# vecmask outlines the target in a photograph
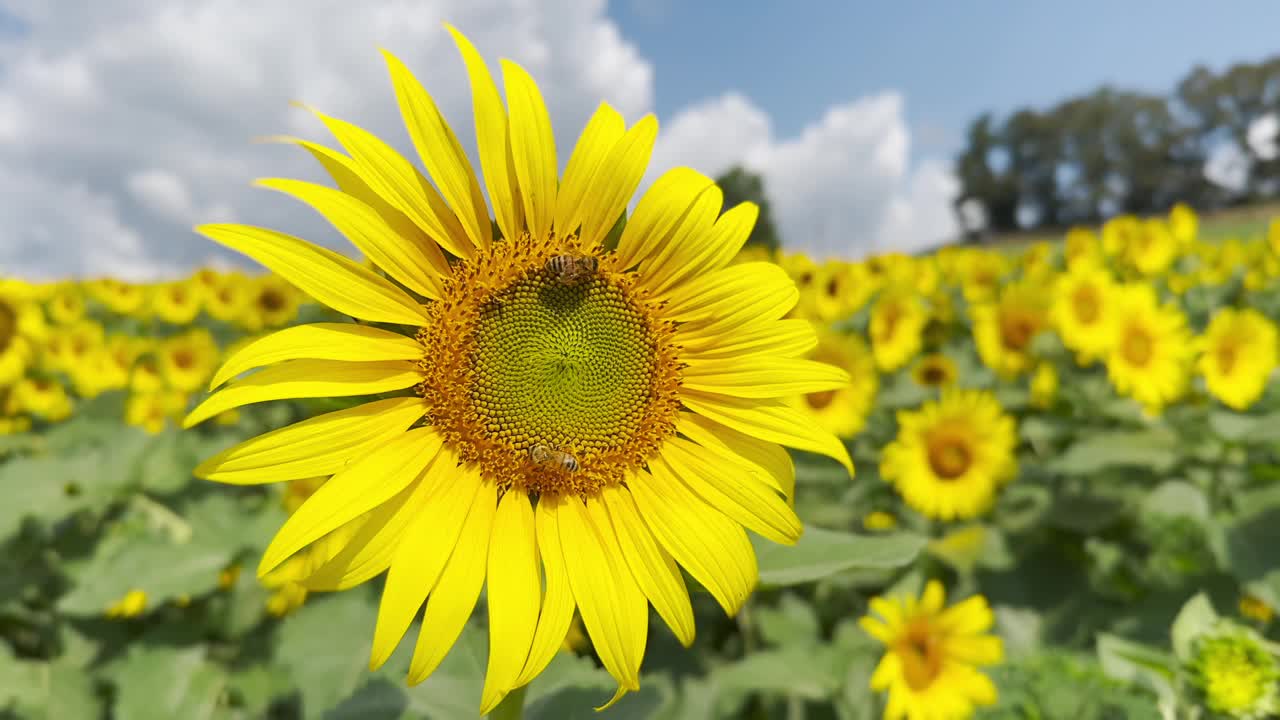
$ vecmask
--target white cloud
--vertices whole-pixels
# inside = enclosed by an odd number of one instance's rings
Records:
[[[133,198],[159,216],[178,221],[188,220],[191,210],[191,201],[186,186],[181,179],[171,172],[155,169],[132,173],[126,180],[126,186]]]
[[[1251,161],[1242,148],[1233,139],[1220,143],[1209,152],[1203,168],[1204,177],[1212,183],[1233,193],[1241,193],[1247,184]]]
[[[1280,116],[1273,112],[1264,115],[1254,120],[1247,130],[1247,142],[1252,152],[1260,159],[1266,161],[1274,160],[1280,153]]]
[[[776,139],[768,116],[740,94],[729,93],[681,111],[669,122],[659,140],[649,178],[674,165],[688,165],[714,176],[739,163],[762,175],[785,244],[821,255],[859,256],[872,251],[909,250],[932,246],[955,237],[958,232],[950,202],[959,189],[954,177],[938,162],[928,160],[912,171],[909,164],[910,135],[902,116],[902,97],[895,93],[884,93],[836,106],[794,138]]]

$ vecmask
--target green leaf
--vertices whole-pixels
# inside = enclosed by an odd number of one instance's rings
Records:
[[[1243,584],[1247,584],[1265,601],[1273,607],[1280,607],[1280,568],[1275,549],[1280,546],[1280,507],[1267,507],[1235,521],[1225,529],[1226,558],[1229,571]]]
[[[868,536],[840,532],[814,527],[806,527],[804,533],[794,546],[780,545],[752,536],[758,560],[761,583],[767,585],[794,585],[821,579],[837,573],[855,569],[890,569],[905,566],[913,561],[926,544],[926,537],[908,533]]]
[[[370,681],[368,666],[377,609],[364,587],[332,594],[315,594],[309,597],[304,605],[285,619],[279,629],[276,654],[278,660],[288,672],[300,694],[303,718],[319,718],[353,694],[355,690]]]
[[[1218,616],[1207,595],[1202,592],[1194,596],[1183,605],[1171,627],[1171,639],[1175,655],[1184,663],[1189,662],[1192,658],[1194,641],[1201,635],[1209,631],[1218,620]]]
[[[1188,482],[1177,480],[1171,480],[1163,483],[1155,488],[1143,499],[1141,509],[1144,514],[1173,517],[1188,517],[1202,523],[1209,519],[1210,511],[1208,499],[1200,488]]]
[[[714,682],[724,691],[749,693],[760,692],[791,696],[817,701],[831,698],[841,687],[843,676],[838,672],[831,649],[824,647],[791,647],[755,652],[736,662],[718,667],[713,671]]]
[[[813,645],[819,641],[820,625],[813,606],[793,594],[788,593],[781,596],[776,607],[758,606],[753,608],[751,614],[755,624],[765,642],[773,646],[794,645]]]
[[[134,720],[171,720],[178,717],[187,720],[205,720],[212,717],[227,679],[224,672],[216,665],[206,659],[204,646],[196,646],[178,649],[169,647],[135,644],[112,671],[117,687],[117,696],[114,708],[116,717]]]
[[[1209,426],[1218,437],[1228,441],[1246,444],[1273,444],[1280,441],[1280,410],[1263,415],[1248,415],[1222,410],[1209,413],[1208,418]]]
[[[1146,430],[1126,432],[1118,431],[1101,432],[1084,438],[1074,443],[1062,454],[1048,462],[1047,466],[1051,472],[1072,475],[1089,475],[1112,467],[1137,467],[1148,468],[1157,473],[1167,472],[1178,462],[1179,437],[1167,429],[1158,427]]]
[[[1176,676],[1176,665],[1174,659],[1166,653],[1152,647],[1129,641],[1113,635],[1098,633],[1097,638],[1097,653],[1105,673],[1114,679],[1143,686],[1152,690],[1162,699],[1172,699],[1175,695],[1173,683]]]

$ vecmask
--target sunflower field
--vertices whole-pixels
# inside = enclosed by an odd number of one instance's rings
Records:
[[[825,261],[745,246],[755,207],[724,208],[711,180],[684,168],[665,174],[626,215],[658,128],[648,117],[629,127],[606,105],[591,119],[559,180],[546,112],[534,81],[506,62],[509,117],[475,48],[454,33],[472,76],[486,192],[430,98],[395,57],[386,58],[408,129],[439,192],[406,159],[358,128],[317,113],[348,154],[301,140],[341,189],[282,179],[260,183],[312,205],[355,244],[359,261],[261,227],[210,224],[197,230],[269,268],[263,275],[208,269],[163,283],[135,284],[104,278],[42,283],[0,277],[0,719],[498,718],[713,718],[1269,718],[1280,708],[1280,390],[1271,383],[1280,350],[1280,220],[1258,238],[1206,239],[1191,208],[1071,230],[1061,242]]]

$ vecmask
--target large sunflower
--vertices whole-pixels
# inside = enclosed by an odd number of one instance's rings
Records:
[[[1277,329],[1275,324],[1260,312],[1250,308],[1241,309],[1223,308],[1216,313],[1198,344],[1201,352],[1198,365],[1209,391],[1224,403],[1237,410],[1244,410],[1261,395],[1277,363]]]
[[[331,220],[383,274],[287,234],[243,225],[204,225],[199,232],[252,257],[333,310],[409,333],[361,324],[316,324],[289,328],[256,341],[230,357],[212,381],[215,387],[254,367],[272,365],[215,393],[188,416],[187,427],[244,403],[295,397],[384,394],[392,396],[304,421],[233,447],[201,465],[198,475],[244,485],[333,474],[287,521],[261,559],[260,575],[332,532],[353,532],[348,544],[304,583],[311,591],[347,588],[387,571],[370,664],[384,664],[425,604],[408,680],[418,683],[439,666],[487,584],[490,651],[481,712],[538,674],[562,644],[576,607],[605,667],[620,683],[615,699],[636,687],[646,641],[649,602],[685,645],[694,639],[693,617],[681,565],[732,614],[752,590],[758,573],[744,526],[776,542],[794,543],[802,528],[784,496],[785,445],[829,455],[853,470],[843,445],[785,402],[789,396],[841,387],[850,379],[842,370],[797,357],[814,345],[809,325],[781,321],[798,296],[785,272],[769,263],[729,264],[751,231],[758,209],[747,203],[720,214],[723,195],[710,179],[684,167],[667,172],[641,199],[612,251],[602,247],[643,176],[658,127],[651,116],[626,129],[621,115],[603,103],[588,123],[560,179],[552,129],[539,89],[521,66],[503,60],[506,108],[478,51],[451,27],[471,76],[481,169],[501,237],[495,240],[479,179],[433,101],[398,59],[386,57],[407,129],[434,183],[382,141],[346,122],[316,112],[347,153],[299,140],[332,174],[339,190],[292,180],[264,180],[261,184],[297,197]]]

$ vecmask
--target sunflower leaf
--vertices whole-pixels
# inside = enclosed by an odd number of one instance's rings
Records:
[[[760,580],[763,585],[794,585],[822,579],[852,569],[890,569],[905,566],[913,561],[926,544],[926,538],[910,533],[867,536],[840,532],[807,526],[804,533],[794,546],[777,545],[752,535],[758,560]]]

